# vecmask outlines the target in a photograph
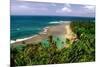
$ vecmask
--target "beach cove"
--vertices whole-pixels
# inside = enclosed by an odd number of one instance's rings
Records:
[[[71,29],[70,25],[71,21],[60,21],[63,23],[59,23],[55,25],[50,26],[43,28],[43,32],[40,32],[40,33],[33,36],[22,39],[18,39],[15,41],[11,41],[11,46],[15,46],[25,44],[30,44],[34,43],[34,44],[38,43],[52,35],[53,36],[63,36],[66,40],[66,38],[72,40],[76,38],[78,36],[74,35],[72,34],[74,34]]]

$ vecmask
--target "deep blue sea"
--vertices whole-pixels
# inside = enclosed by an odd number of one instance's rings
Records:
[[[94,18],[84,17],[76,17],[62,16],[11,16],[10,21],[11,19],[11,28],[10,26],[11,30],[10,28],[11,36],[11,40],[19,39],[31,36],[37,34],[42,31],[43,31],[43,28],[49,26],[49,25],[53,25],[57,23],[59,23],[59,21],[65,21],[80,20],[92,20],[90,19],[94,20]]]

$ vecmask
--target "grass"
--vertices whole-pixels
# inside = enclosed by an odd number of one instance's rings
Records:
[[[41,42],[37,44],[28,44],[28,45],[23,47],[21,46],[15,48],[11,48],[11,66],[19,66],[32,65],[36,65],[51,64],[67,63],[71,63],[86,62],[91,62],[95,61],[95,22],[91,21],[73,21],[73,23],[71,23],[71,27],[75,34],[76,33],[78,37],[78,40],[76,41],[72,44],[71,45],[68,39],[66,39],[66,44],[69,44],[69,47],[67,48],[63,48],[61,49],[57,48],[57,42],[56,44],[53,40],[53,36],[50,36],[46,41],[46,43],[45,42]],[[49,46],[43,47],[44,43],[45,45],[47,44]]]

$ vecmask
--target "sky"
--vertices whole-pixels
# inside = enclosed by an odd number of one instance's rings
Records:
[[[83,3],[79,4],[67,3],[56,3],[52,2],[54,3],[41,2],[37,2],[33,1],[35,2],[30,1],[20,0],[11,0],[11,15],[43,15],[58,16],[74,16],[89,17],[95,17],[95,5],[93,4],[87,4],[89,5],[85,4],[81,4]]]

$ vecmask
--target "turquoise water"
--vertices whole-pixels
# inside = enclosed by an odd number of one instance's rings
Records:
[[[42,31],[43,31],[43,28],[47,26],[54,25],[56,25],[58,21],[59,24],[59,21],[66,21],[79,20],[83,20],[94,19],[94,18],[80,17],[75,17],[61,16],[11,16],[10,21],[11,19],[11,28],[10,26],[11,30],[10,28],[11,36],[11,40],[19,39],[31,36],[37,34]]]

